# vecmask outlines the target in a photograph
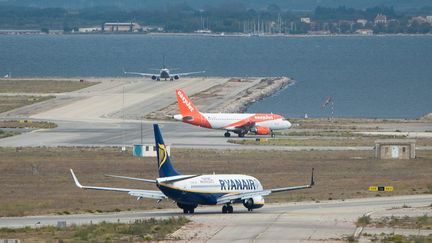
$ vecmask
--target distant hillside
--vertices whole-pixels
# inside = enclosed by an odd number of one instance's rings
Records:
[[[432,0],[266,0],[234,0],[230,1],[226,0],[184,0],[180,1],[176,0],[0,0],[0,4],[5,5],[24,6],[29,7],[77,9],[105,6],[111,6],[127,10],[138,9],[162,9],[173,5],[186,4],[194,8],[205,8],[211,6],[222,6],[227,4],[232,5],[238,5],[245,8],[260,9],[266,8],[270,5],[276,5],[282,9],[296,11],[313,11],[317,6],[330,7],[346,6],[350,8],[363,9],[379,5],[393,6],[397,10],[404,10],[414,8],[419,8],[425,6],[432,6]]]

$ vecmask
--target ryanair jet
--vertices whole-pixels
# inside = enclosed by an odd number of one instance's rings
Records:
[[[159,190],[150,190],[87,186],[81,185],[72,169],[70,170],[76,186],[83,189],[115,191],[128,193],[129,195],[137,197],[137,199],[146,198],[159,200],[168,199],[174,200],[179,208],[183,209],[183,213],[194,213],[195,208],[199,205],[222,205],[222,213],[232,213],[233,209],[232,204],[241,203],[250,211],[264,206],[264,197],[272,193],[297,190],[310,188],[314,185],[313,168],[310,184],[306,185],[268,189],[264,189],[259,180],[251,176],[238,174],[220,174],[198,175],[182,175],[174,168],[167,153],[166,147],[164,142],[158,125],[154,123],[154,131],[157,150],[157,156],[159,177],[155,180],[112,175],[107,176],[131,180],[135,180],[155,184]]]

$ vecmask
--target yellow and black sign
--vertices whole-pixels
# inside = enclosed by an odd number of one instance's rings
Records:
[[[19,120],[19,123],[32,123],[32,120]]]
[[[369,186],[369,191],[379,191],[392,192],[394,188],[392,187],[394,186]]]

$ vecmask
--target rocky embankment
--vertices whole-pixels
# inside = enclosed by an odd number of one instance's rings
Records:
[[[227,103],[219,108],[221,108],[219,112],[233,113],[237,113],[245,112],[248,106],[257,101],[264,99],[264,98],[272,95],[283,88],[295,82],[287,77],[281,77],[279,78],[265,78],[261,80],[261,82],[256,85],[241,92],[235,100],[231,100],[224,103]]]
[[[421,120],[432,121],[432,113],[428,113],[430,114],[426,114],[425,116],[421,117]]]
[[[294,83],[294,81],[287,77],[271,77],[269,78],[260,78],[259,80],[250,78],[233,78],[223,84],[217,85],[190,97],[192,101],[198,108],[202,112],[212,112],[216,113],[223,112],[229,113],[244,112],[250,104],[272,95],[281,89],[289,85]],[[146,115],[144,118],[154,120],[163,120],[172,119],[168,116],[180,113],[176,102],[164,108]],[[227,92],[233,90],[238,90],[238,93]]]

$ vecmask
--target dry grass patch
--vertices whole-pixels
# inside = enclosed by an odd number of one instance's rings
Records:
[[[417,160],[374,160],[373,151],[303,151],[297,152],[275,151],[238,151],[177,149],[173,148],[170,152],[175,168],[184,174],[229,173],[249,174],[259,179],[265,188],[274,188],[292,185],[302,185],[309,182],[311,167],[315,168],[316,186],[311,189],[296,192],[276,193],[266,198],[267,202],[279,202],[309,200],[321,200],[428,193],[431,184],[430,177],[432,173],[432,151],[419,151]],[[158,190],[153,184],[107,177],[103,174],[113,174],[152,179],[157,177],[157,167],[155,158],[136,158],[131,156],[131,152],[123,153],[117,148],[0,148],[0,186],[0,216],[13,216],[54,213],[98,212],[120,210],[138,210],[177,207],[170,201],[164,201],[158,204],[154,200],[146,199],[138,201],[124,193],[79,190],[74,184],[68,169],[73,168],[82,184],[89,184],[128,188]],[[389,185],[394,187],[394,192],[369,192],[368,187],[372,185]]]
[[[54,96],[0,96],[0,113],[11,110],[21,107],[44,101],[54,98]]]
[[[60,93],[73,91],[81,89],[97,84],[97,82],[84,82],[74,81],[52,80],[43,80],[33,79],[29,80],[23,79],[11,79],[7,80],[0,80],[0,89],[2,93]]]
[[[425,214],[425,215],[417,217],[407,217],[409,216],[401,217],[397,217],[393,216],[389,217],[385,217],[377,219],[372,220],[372,221],[368,223],[372,225],[375,227],[385,227],[413,229],[425,229],[429,230],[432,229],[432,217]]]
[[[0,139],[3,138],[4,138],[17,135],[19,134],[18,132],[10,131],[4,131],[0,129]]]
[[[29,227],[16,229],[6,228],[0,228],[0,238],[19,239],[25,242],[132,242],[155,241],[159,241],[168,239],[169,234],[173,233],[184,225],[191,221],[186,218],[187,217],[174,217],[166,219],[156,219],[152,218],[147,220],[137,220],[131,224],[121,223],[111,223],[103,222],[98,224],[82,225],[74,225],[62,228],[58,228],[53,226],[47,226],[36,228]]]
[[[236,139],[229,139],[228,142],[237,144],[246,145],[261,145],[284,146],[374,146],[375,139],[365,138],[321,138],[317,139],[311,138],[270,138],[265,141],[257,141],[254,139],[244,139],[240,140]]]
[[[9,120],[7,121],[0,121],[0,128],[29,128],[48,129],[57,127],[57,124],[50,122],[43,121],[23,120]]]

